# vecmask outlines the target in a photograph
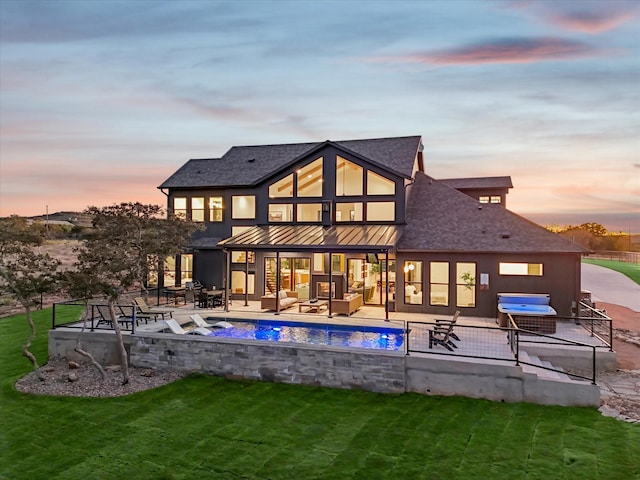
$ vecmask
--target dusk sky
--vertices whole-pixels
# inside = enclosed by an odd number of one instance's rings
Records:
[[[610,230],[640,232],[640,1],[461,1],[218,1],[92,0],[54,1],[0,0],[0,216],[50,213],[130,201],[167,205],[164,196],[156,187],[190,158],[220,157],[232,146],[422,135],[427,173],[436,178],[511,175],[514,186],[507,199],[509,209],[541,224],[599,222]]]

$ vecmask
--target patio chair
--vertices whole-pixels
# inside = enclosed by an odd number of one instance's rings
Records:
[[[163,321],[166,326],[170,329],[172,333],[180,335],[191,334],[197,334],[201,335],[208,336],[210,332],[208,329],[200,327],[196,328],[192,330],[186,330],[181,327],[175,319],[171,318],[169,319],[164,319]]]
[[[455,348],[458,348],[456,344],[451,340],[454,326],[454,323],[451,322],[447,323],[443,323],[439,325],[438,324],[434,325],[433,329],[429,330],[429,349],[433,348],[434,345],[440,345],[444,347],[449,351],[453,352]]]
[[[228,322],[224,321],[220,321],[213,324],[207,322],[198,314],[194,314],[189,316],[189,317],[197,327],[208,328],[231,328],[234,326]]]
[[[445,319],[435,319],[436,325],[441,326],[448,325],[449,323],[453,324],[454,327],[456,323],[458,318],[459,317],[461,312],[457,310],[451,320]],[[455,339],[453,340],[461,341],[459,337],[452,330],[450,333],[451,338]]]
[[[98,313],[100,318],[96,326],[99,327],[101,323],[105,323],[113,326],[113,323],[110,310],[108,305],[96,305],[96,309]],[[131,330],[133,327],[133,318],[130,316],[116,316],[115,320],[119,323],[121,323],[127,326],[127,324],[131,324]]]
[[[157,317],[161,315],[164,320],[166,314],[171,317],[174,310],[172,309],[168,309],[152,307],[149,307],[143,297],[135,297],[134,301],[139,313],[146,315],[153,316],[154,320],[157,320]]]
[[[119,318],[129,318],[133,319],[134,315],[134,309],[136,310],[135,315],[136,325],[139,325],[139,320],[144,320],[146,325],[150,319],[155,318],[153,315],[145,314],[137,311],[137,307],[135,305],[131,306],[125,306],[117,304],[115,306],[117,310],[120,314]]]

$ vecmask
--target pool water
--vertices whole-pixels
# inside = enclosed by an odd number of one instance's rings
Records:
[[[313,324],[301,322],[270,320],[235,320],[230,322],[234,327],[214,329],[209,336],[256,340],[272,342],[297,343],[320,345],[339,346],[397,351],[402,348],[404,341],[404,330],[400,328],[323,324]],[[208,318],[210,322],[220,319]]]

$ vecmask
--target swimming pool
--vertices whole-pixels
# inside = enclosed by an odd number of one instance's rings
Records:
[[[209,336],[257,340],[262,341],[337,346],[397,351],[404,347],[404,329],[400,328],[349,325],[321,324],[314,324],[302,322],[271,320],[231,320],[233,327],[229,328],[214,329]],[[209,318],[209,322],[220,320],[216,318]]]

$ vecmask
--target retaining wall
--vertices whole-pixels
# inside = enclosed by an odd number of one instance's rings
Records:
[[[484,363],[449,357],[406,355],[402,352],[360,349],[346,349],[317,345],[275,343],[214,337],[176,335],[164,333],[138,333],[124,337],[132,366],[159,369],[170,368],[205,373],[232,378],[299,384],[390,393],[414,392],[435,395],[455,395],[499,401],[582,406],[598,406],[600,402],[598,386],[587,383],[550,381],[525,372],[519,367],[502,363]],[[119,363],[115,335],[109,332],[84,333],[83,344],[101,363]],[[79,332],[59,330],[49,331],[49,356],[83,360],[73,349]]]

